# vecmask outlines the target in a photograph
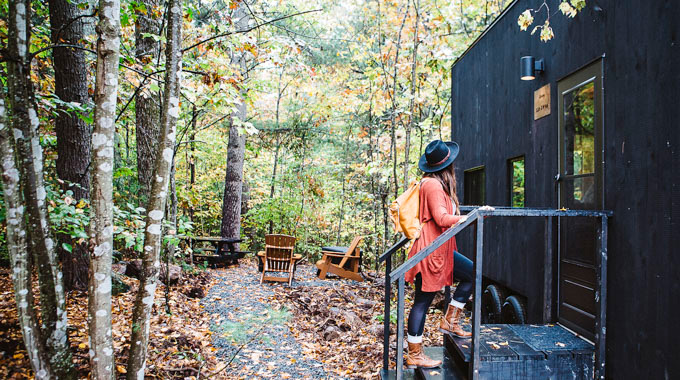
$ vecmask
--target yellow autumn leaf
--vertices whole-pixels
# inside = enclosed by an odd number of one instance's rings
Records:
[[[87,349],[87,345],[84,343],[80,343],[78,346],[79,349]]]
[[[13,359],[22,359],[24,358],[24,354],[22,353],[18,353],[13,355]]]

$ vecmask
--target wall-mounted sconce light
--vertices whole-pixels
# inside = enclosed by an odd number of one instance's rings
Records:
[[[543,59],[535,60],[534,56],[525,56],[521,58],[520,62],[521,70],[521,80],[535,80],[535,72],[544,72],[545,67]]]

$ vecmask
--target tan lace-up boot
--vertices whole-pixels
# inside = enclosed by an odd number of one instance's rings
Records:
[[[471,332],[467,332],[463,330],[460,324],[463,314],[463,310],[459,308],[453,306],[449,304],[445,317],[441,321],[439,330],[444,333],[448,333],[463,338],[469,338],[472,334]]]
[[[408,342],[408,351],[406,359],[406,364],[407,368],[414,368],[418,367],[425,368],[435,368],[440,366],[442,362],[438,360],[434,360],[425,355],[422,347],[422,343],[414,343]]]

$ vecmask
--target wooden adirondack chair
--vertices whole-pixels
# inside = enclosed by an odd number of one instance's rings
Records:
[[[340,252],[335,252],[322,250],[323,258],[316,263],[316,265],[319,270],[318,278],[322,279],[326,278],[327,273],[331,273],[339,276],[361,282],[363,279],[359,273],[360,259],[360,252],[358,246],[363,239],[362,235],[355,237],[350,245],[344,253]],[[338,264],[334,264],[333,259],[334,258],[340,258],[340,262]]]
[[[261,252],[263,259],[263,268],[260,283],[264,281],[276,281],[287,282],[291,286],[294,275],[295,263],[302,257],[299,255],[294,255],[293,253],[296,237],[285,235],[272,234],[265,236],[265,251]],[[283,272],[289,274],[285,277],[273,276],[267,276],[268,272]]]

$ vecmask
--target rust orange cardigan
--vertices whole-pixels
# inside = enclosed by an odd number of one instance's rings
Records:
[[[430,178],[424,180],[421,184],[419,195],[420,203],[419,210],[420,222],[424,223],[420,236],[414,243],[408,254],[409,258],[427,246],[441,234],[460,220],[461,216],[455,215],[454,204],[438,180]],[[438,291],[444,287],[452,285],[453,279],[453,252],[457,249],[455,236],[440,247],[406,273],[405,280],[409,282],[414,282],[416,274],[421,273],[422,279],[422,291],[427,292]]]

